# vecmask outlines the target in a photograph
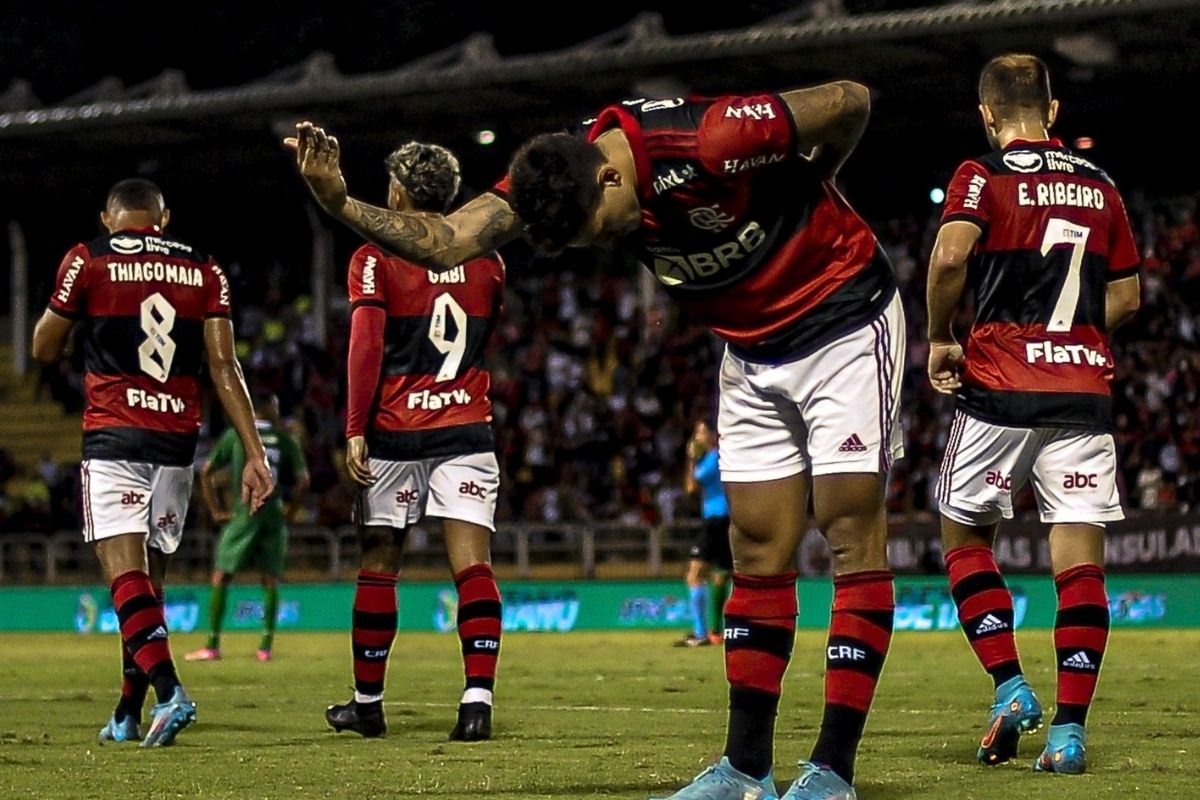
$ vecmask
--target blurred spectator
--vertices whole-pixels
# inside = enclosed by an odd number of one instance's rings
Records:
[[[696,515],[697,511],[681,493],[684,439],[695,419],[715,417],[720,342],[652,288],[643,296],[638,287],[655,285],[634,264],[591,251],[569,251],[553,263],[510,255],[504,313],[488,350],[502,488],[497,521],[564,522],[618,519],[635,525]],[[1131,510],[1193,510],[1200,501],[1200,242],[1196,197],[1153,201],[1132,194],[1128,207],[1144,254],[1142,312],[1115,335],[1114,407],[1123,496]],[[314,480],[308,517],[325,526],[346,523],[354,494],[342,474],[347,307],[335,299],[324,346],[318,344],[308,289],[280,265],[248,268],[233,262],[228,272],[234,284],[240,352],[249,381],[274,389],[303,442]],[[938,217],[933,207],[928,217],[908,216],[874,225],[900,279],[910,327],[904,417],[907,457],[898,464],[888,488],[891,512],[926,516],[936,511],[935,487],[953,404],[930,389],[925,376],[924,276]],[[16,514],[63,527],[77,526],[77,469],[58,469],[44,459],[33,479],[35,498],[0,493],[0,526]],[[79,410],[79,364],[43,375],[43,382],[60,405]],[[13,469],[0,450],[0,491]],[[1015,499],[1019,509],[1033,508],[1027,491]],[[224,421],[214,418],[206,432],[218,434]],[[959,329],[964,331],[971,312],[965,308]]]

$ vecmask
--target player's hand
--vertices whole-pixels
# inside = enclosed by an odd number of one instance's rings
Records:
[[[332,214],[339,213],[347,201],[347,188],[340,166],[340,151],[338,139],[308,121],[296,124],[296,136],[284,138],[284,145],[296,152],[297,165],[311,192],[322,207]]]
[[[936,391],[943,394],[952,394],[961,387],[960,375],[964,361],[964,355],[962,347],[954,340],[944,342],[931,342],[929,347],[928,368],[928,373],[931,384]]]
[[[368,448],[363,435],[350,437],[347,442],[346,463],[348,471],[353,480],[363,486],[371,486],[376,482],[377,478],[371,474],[368,459]]]
[[[219,524],[225,524],[231,520],[233,516],[231,512],[226,510],[215,510],[211,512],[211,517],[213,522]]]
[[[248,458],[243,471],[242,480],[242,501],[250,510],[252,514],[261,509],[273,492],[275,487],[272,475],[264,457]]]

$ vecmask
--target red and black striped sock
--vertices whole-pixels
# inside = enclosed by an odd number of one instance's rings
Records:
[[[459,572],[454,578],[458,593],[457,630],[461,643],[465,677],[464,702],[481,702],[491,705],[498,662],[502,629],[502,615],[501,598],[491,565],[484,563],[473,565]]]
[[[729,718],[725,754],[734,768],[755,778],[763,778],[770,772],[773,761],[774,730],[782,680],[789,663],[794,642],[797,610],[796,572],[773,576],[751,576],[734,572],[732,579],[733,589],[725,608],[724,635],[726,673],[730,688]]]
[[[147,574],[139,570],[132,570],[117,576],[111,584],[111,595],[120,626],[123,643],[131,659],[153,687],[160,703],[167,701],[179,684],[170,649],[162,602],[156,593]]]
[[[136,721],[140,721],[143,708],[150,684],[149,678],[141,670],[133,659],[127,646],[122,640],[123,678],[121,692],[121,697],[114,712],[114,717],[119,723],[127,717],[131,717]]]
[[[398,620],[397,575],[361,570],[358,574],[352,614],[352,645],[356,700],[361,703],[379,702],[382,698],[389,654],[396,634]]]
[[[853,782],[856,753],[890,643],[894,618],[894,575],[886,569],[839,576],[834,579],[834,595],[827,648],[824,713],[819,737],[810,757],[811,762],[826,765],[848,782]]]
[[[955,548],[946,553],[945,560],[952,595],[957,607],[960,624],[976,656],[997,687],[1008,680],[1022,674],[1017,648],[1015,643],[1013,599],[999,570],[992,549],[985,546],[974,545]]]
[[[1052,725],[1071,724],[1084,725],[1095,689],[1108,638],[1110,615],[1103,568],[1097,565],[1085,564],[1066,570],[1055,577],[1058,601],[1054,638],[1058,666],[1057,709]]]

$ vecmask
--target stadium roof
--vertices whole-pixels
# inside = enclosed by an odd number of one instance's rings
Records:
[[[519,137],[557,127],[617,97],[789,87],[833,77],[855,77],[877,91],[869,141],[920,149],[934,117],[942,137],[981,144],[972,103],[978,67],[992,54],[1014,49],[1042,54],[1052,62],[1058,92],[1073,119],[1144,126],[1143,105],[1154,115],[1166,114],[1179,99],[1177,86],[1196,85],[1200,74],[1200,0],[1003,0],[954,3],[887,13],[847,14],[840,0],[812,0],[743,29],[672,36],[659,15],[646,13],[605,34],[554,52],[502,56],[487,33],[473,34],[450,48],[378,72],[345,75],[329,53],[315,53],[299,64],[241,86],[192,91],[184,74],[172,70],[130,88],[110,77],[50,108],[38,108],[27,83],[14,82],[0,100],[0,173],[9,209],[79,188],[79,179],[115,168],[165,175],[197,187],[230,187],[248,195],[274,191],[289,178],[277,141],[297,118],[312,118],[334,129],[375,173],[381,154],[405,138],[428,137],[468,151],[468,178],[473,159],[486,163],[491,177]],[[501,147],[483,153],[469,138],[481,126],[495,130]],[[886,147],[876,147],[876,163],[884,163]]]

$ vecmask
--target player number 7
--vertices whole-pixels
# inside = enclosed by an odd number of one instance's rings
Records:
[[[1046,327],[1048,332],[1065,332],[1071,329],[1078,304],[1081,287],[1081,270],[1090,228],[1078,225],[1059,218],[1050,218],[1041,246],[1041,253],[1044,258],[1058,245],[1070,245],[1072,249],[1066,277]]]
[[[443,293],[435,299],[428,337],[434,346],[445,358],[436,376],[437,381],[451,380],[457,375],[466,349],[468,315],[450,293]],[[455,333],[452,339],[447,338],[448,318],[453,318]]]

